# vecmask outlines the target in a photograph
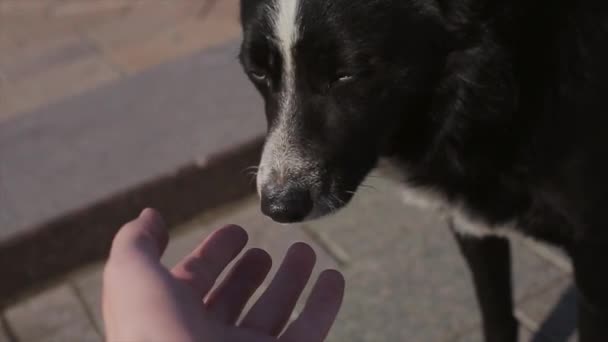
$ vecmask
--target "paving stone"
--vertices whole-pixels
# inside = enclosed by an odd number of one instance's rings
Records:
[[[97,53],[97,49],[89,41],[75,37],[66,37],[68,38],[59,40],[40,49],[30,49],[30,51],[23,51],[12,58],[4,57],[0,63],[6,79],[13,82],[24,79],[30,79],[36,75],[57,67],[64,65],[68,65],[75,62],[92,56]]]
[[[38,45],[45,45],[48,41],[59,40],[65,37],[81,35],[84,30],[88,28],[94,27],[110,20],[116,16],[107,14],[75,16],[56,18],[45,15],[13,15],[0,17],[2,25],[3,33],[0,37],[0,46],[8,49],[2,53],[11,53],[11,50],[29,49],[32,48],[39,49]]]
[[[97,42],[104,42],[114,40],[127,42],[137,41],[125,39],[129,37],[137,37],[137,32],[144,34],[138,37],[148,37],[155,35],[154,26],[163,27],[162,22],[173,24],[177,23],[184,16],[194,16],[196,11],[191,8],[200,8],[205,2],[198,0],[144,0],[68,0],[52,1],[30,0],[2,0],[0,4],[0,25],[3,33],[0,37],[0,46],[4,54],[15,48],[19,48],[44,44],[48,41],[71,35],[80,36],[89,32],[95,32],[97,37],[102,38]],[[176,17],[173,13],[179,13],[181,17]]]
[[[361,341],[439,341],[455,334],[465,327],[473,325],[478,319],[473,293],[469,289],[468,275],[463,263],[453,256],[456,251],[455,247],[448,244],[449,235],[446,230],[427,229],[416,234],[409,234],[403,242],[386,243],[385,251],[365,261],[362,260],[352,264],[346,271],[348,290],[338,325],[332,334],[332,341],[356,340]],[[388,231],[389,224],[375,230],[374,234],[381,235]],[[364,245],[370,241],[371,237],[360,242]]]
[[[67,286],[61,286],[29,299],[6,311],[6,319],[20,342],[39,342],[92,341],[102,341],[90,322],[82,305],[71,288]]]
[[[61,0],[49,8],[48,13],[49,15],[57,17],[92,14],[97,14],[101,12],[110,12],[127,10],[136,5],[136,1],[130,0],[90,0],[86,1],[78,0]]]
[[[348,258],[347,280],[350,288],[341,322],[341,327],[334,332],[336,341],[362,336],[359,340],[368,341],[391,340],[433,341],[453,336],[480,321],[468,271],[451,234],[444,223],[434,215],[402,205],[394,183],[380,179],[374,176],[366,182],[373,188],[364,188],[351,205],[333,217],[307,226],[314,231],[321,232],[344,250]],[[515,240],[513,245],[516,297],[520,298],[543,288],[564,274]],[[370,322],[364,328],[357,322]],[[441,322],[443,328],[437,329],[437,322]]]
[[[534,296],[529,297],[528,299],[519,305],[524,314],[538,326],[543,335],[548,337],[554,342],[567,341],[573,342],[577,341],[576,332],[576,300],[575,289],[570,278],[566,277],[544,291]]]
[[[77,35],[65,35],[52,39],[45,40],[37,44],[27,45],[19,47],[9,45],[11,30],[4,33],[6,34],[0,35],[0,45],[3,49],[3,52],[0,56],[0,65],[4,70],[8,70],[10,65],[24,63],[26,64],[33,60],[35,60],[48,53],[48,51],[53,51],[60,50],[66,46],[75,45],[81,40]]]
[[[129,73],[135,73],[150,67],[202,49],[213,47],[237,38],[240,33],[240,27],[236,21],[221,17],[210,16],[203,20],[192,19],[178,25],[173,28],[158,35],[151,39],[122,47],[107,52],[108,59]]]
[[[3,89],[3,101],[0,101],[0,123],[25,111],[29,111],[98,86],[120,77],[120,74],[97,56],[93,56],[73,63],[50,69],[31,78],[27,78],[12,82],[5,82]]]
[[[20,14],[43,13],[48,9],[50,5],[48,2],[36,0],[2,0],[0,3],[0,16],[15,15]]]
[[[170,1],[155,0],[149,1],[147,0],[138,4],[138,6],[119,17],[96,26],[90,26],[84,30],[85,34],[99,44],[100,47],[105,50],[111,50],[123,46],[139,43],[153,37],[183,20],[192,16],[194,6],[193,1],[174,0]],[[200,1],[196,1],[196,2],[200,8]]]

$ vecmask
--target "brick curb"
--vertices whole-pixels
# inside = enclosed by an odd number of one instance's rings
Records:
[[[193,163],[182,168],[173,173],[145,182],[81,209],[60,216],[45,223],[32,227],[21,234],[0,242],[0,268],[3,274],[0,283],[0,308],[4,308],[17,300],[23,294],[41,287],[46,282],[86,264],[106,258],[112,238],[119,227],[126,222],[137,216],[143,207],[152,207],[161,211],[167,222],[171,226],[187,221],[203,211],[229,203],[251,194],[254,190],[254,185],[245,171],[247,167],[257,164],[264,139],[260,137],[211,156],[202,163]]]

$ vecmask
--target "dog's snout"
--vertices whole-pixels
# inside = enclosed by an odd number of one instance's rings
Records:
[[[299,222],[305,219],[311,212],[313,208],[313,201],[309,190],[295,188],[294,188],[277,191],[268,190],[261,193],[261,209],[264,214],[265,215],[280,223],[290,223]]]

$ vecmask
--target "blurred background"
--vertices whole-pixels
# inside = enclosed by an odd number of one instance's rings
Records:
[[[256,165],[265,128],[261,100],[242,75],[236,58],[239,44],[238,0],[0,0],[0,342],[53,341],[103,341],[103,325],[99,312],[101,269],[112,237],[121,224],[135,217],[143,207],[158,207],[172,227],[172,242],[164,260],[169,266],[216,227],[228,223],[242,224],[250,232],[251,245],[268,249],[275,261],[282,257],[291,243],[304,240],[314,247],[318,256],[317,273],[324,268],[340,268],[347,276],[347,292],[344,306],[329,341],[481,341],[478,313],[469,274],[444,223],[437,217],[402,205],[397,185],[374,173],[350,206],[331,218],[288,227],[275,225],[260,214],[248,168]],[[574,312],[569,263],[559,252],[519,237],[514,242],[517,317],[520,321],[522,341],[574,341]]]

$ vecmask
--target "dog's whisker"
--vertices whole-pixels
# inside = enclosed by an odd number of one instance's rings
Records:
[[[254,165],[252,166],[246,167],[243,171],[243,172],[250,171],[257,171],[259,170],[259,166],[258,165]]]
[[[343,206],[347,203],[346,202],[338,197],[334,194],[331,194],[329,198],[330,201],[332,205],[332,211],[336,211],[339,206]]]
[[[251,184],[255,184],[257,180],[257,173],[250,173],[248,174],[249,178],[249,183]]]
[[[371,185],[367,184],[361,184],[359,187],[365,190],[370,190],[377,191],[379,190],[375,187]]]
[[[254,182],[258,174],[259,170],[259,166],[255,165],[253,166],[251,166],[246,168],[241,172],[243,173],[250,177],[251,177],[251,182]]]

